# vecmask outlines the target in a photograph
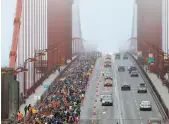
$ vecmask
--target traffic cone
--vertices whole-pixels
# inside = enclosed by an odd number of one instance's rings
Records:
[[[97,91],[96,95],[98,98],[99,95]]]
[[[93,110],[92,114],[95,115],[96,115],[96,109],[93,109]]]
[[[81,101],[81,105],[85,104],[84,103],[84,98],[82,98]]]
[[[96,89],[96,92],[98,92],[98,89]]]
[[[95,105],[94,103],[93,108],[96,108],[96,104]]]

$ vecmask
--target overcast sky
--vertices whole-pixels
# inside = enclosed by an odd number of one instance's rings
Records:
[[[80,5],[80,10],[81,8],[80,14],[81,18],[82,32],[83,38],[87,40],[90,42],[98,45],[98,49],[102,51],[111,51],[113,52],[118,51],[119,46],[125,43],[127,39],[131,36],[132,23],[133,9],[133,0],[81,0]],[[2,26],[1,53],[1,62],[2,66],[8,65],[9,57],[9,53],[11,45],[12,36],[13,28],[13,22],[16,4],[16,0],[2,0],[2,9],[1,13],[2,23],[1,21]]]
[[[132,20],[133,12],[133,0],[81,0],[80,6],[81,10],[81,18],[82,32],[83,38],[93,43],[97,43],[98,47],[99,50],[104,51],[110,51],[114,52],[119,50],[118,49],[120,45],[125,43],[128,38],[131,37]]]
[[[15,12],[16,4],[16,0],[1,0],[1,27],[2,25],[1,30],[1,65],[3,66],[7,66],[9,62],[9,53],[11,45],[12,36],[13,30],[13,23]]]

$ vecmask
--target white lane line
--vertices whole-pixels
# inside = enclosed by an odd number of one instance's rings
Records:
[[[122,117],[121,109],[120,100],[119,101],[120,97],[119,99],[119,94],[117,82],[117,75],[116,70],[114,70],[115,78],[116,76],[115,82],[115,86],[116,84],[115,89],[115,93],[117,97],[118,107],[117,105],[119,112],[119,114],[120,124],[123,124]],[[115,66],[114,63],[113,65]]]

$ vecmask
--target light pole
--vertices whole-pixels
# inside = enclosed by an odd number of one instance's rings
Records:
[[[15,75],[16,75],[20,72],[25,72],[29,70],[21,66],[20,66],[14,70],[9,70],[3,69],[1,70],[1,74],[7,74],[5,73],[10,72]]]
[[[37,53],[36,52],[35,50],[34,58],[38,57],[42,56],[40,57],[45,56],[45,52],[47,52],[47,49],[45,49]],[[34,73],[33,71],[34,75],[33,73],[34,79],[34,85],[35,83],[35,71],[36,71],[35,67],[36,69],[35,64],[36,61],[34,61]],[[41,59],[41,67],[42,65],[42,57]]]
[[[66,55],[65,55],[65,49],[67,45],[69,45],[69,43],[62,44],[61,46],[59,47],[58,52],[59,53],[59,65],[61,60],[62,60],[62,64],[64,64],[65,62]],[[65,46],[65,48],[64,49],[62,49]],[[60,52],[62,56],[60,56]],[[64,55],[64,57],[62,57]],[[63,51],[62,50],[63,50]],[[62,51],[62,52],[61,52]],[[72,60],[72,59],[71,60]]]

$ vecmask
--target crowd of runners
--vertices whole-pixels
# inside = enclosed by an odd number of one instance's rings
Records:
[[[79,119],[80,119],[81,105],[83,105],[84,97],[90,75],[91,75],[98,55],[89,53],[91,54],[84,54],[79,57],[76,61],[74,61],[65,73],[61,75],[61,78],[55,82],[52,86],[53,86],[52,91],[47,97],[41,104],[38,110],[34,110],[34,108],[31,109],[31,118],[28,123],[27,121],[26,123],[37,124],[77,124]]]

